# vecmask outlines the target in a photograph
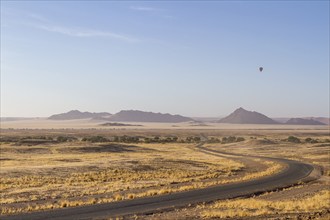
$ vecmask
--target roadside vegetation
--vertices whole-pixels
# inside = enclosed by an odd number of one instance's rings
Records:
[[[245,199],[240,199],[221,201],[217,202],[212,205],[208,207],[204,207],[204,210],[201,215],[205,218],[236,218],[258,216],[275,215],[273,214],[279,215],[289,213],[305,213],[309,214],[313,212],[320,212],[330,208],[329,200],[330,196],[330,190],[324,190],[314,195],[303,199],[295,200],[289,199],[281,201],[271,201],[260,199],[253,198]]]

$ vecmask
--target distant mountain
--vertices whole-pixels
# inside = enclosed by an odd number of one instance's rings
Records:
[[[305,117],[307,118],[304,117],[303,119],[310,119],[320,122],[324,124],[330,125],[330,118],[324,117]]]
[[[303,117],[300,119],[304,119],[311,120],[311,119],[315,121],[320,122],[323,124],[329,125],[330,123],[330,118],[324,117]],[[274,120],[278,122],[286,124],[286,122],[290,120],[291,119],[293,118],[271,118]]]
[[[330,118],[324,117],[303,117],[300,119],[306,119],[310,120],[311,119],[315,121],[320,122],[324,124],[329,125],[330,123]],[[287,121],[291,119],[292,118],[271,118],[274,120],[278,122],[286,124]]]
[[[283,124],[287,122],[290,118],[286,117],[283,117],[279,118],[270,118],[279,123],[283,123]]]
[[[260,113],[252,111],[248,111],[242,108],[238,108],[240,109],[237,109],[232,113],[226,117],[219,120],[218,122],[221,123],[244,124],[277,124],[279,123],[266,116]]]
[[[134,110],[124,110],[112,115],[109,119],[110,121],[129,122],[153,122],[172,123],[176,123],[183,122],[194,121],[193,119],[179,115],[164,114],[160,113],[146,112]]]
[[[295,125],[327,125],[324,123],[322,123],[318,121],[311,119],[296,118],[293,118],[289,119],[286,123],[286,124]]]
[[[70,120],[79,119],[96,118],[100,118],[107,117],[111,116],[111,114],[106,112],[97,113],[85,112],[81,112],[77,110],[73,110],[66,113],[56,114],[49,117],[48,118],[48,119],[55,120]]]

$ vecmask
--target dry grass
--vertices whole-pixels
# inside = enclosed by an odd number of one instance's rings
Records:
[[[229,158],[206,154],[195,149],[193,144],[138,144],[134,146],[125,144],[112,148],[111,144],[90,144],[77,141],[63,144],[43,144],[35,146],[8,144],[1,144],[0,166],[1,182],[0,188],[1,198],[1,213],[5,214],[67,207],[116,201],[163,194],[200,188],[218,184],[223,184],[248,180],[254,178],[258,178],[275,173],[284,168],[282,164],[260,160],[255,160],[259,167],[252,168],[234,158]],[[291,135],[296,135],[303,140],[307,137],[317,138],[322,141],[327,138],[322,130],[261,130],[224,130],[218,131],[209,129],[209,131],[203,130],[204,135],[219,138],[232,135],[243,136],[247,141],[233,144],[212,144],[207,146],[223,151],[246,154],[290,158],[309,162],[322,166],[325,174],[329,175],[329,145],[322,143],[307,143],[297,144],[281,141]],[[45,134],[58,135],[69,134],[73,136],[86,135],[91,133],[104,135],[108,134],[110,130],[6,130],[2,135],[22,135]],[[148,130],[144,128],[135,130],[112,130],[110,135],[168,135],[187,136],[200,134],[201,130]],[[260,214],[265,211],[272,213],[273,207],[265,205],[267,201],[256,199],[262,203],[254,203],[260,207],[253,211],[247,208],[241,211],[248,214],[234,214],[240,212],[237,208],[230,209],[225,208],[205,207],[205,212],[219,211],[224,212],[233,212],[232,216]],[[297,209],[300,212],[306,212],[303,205],[299,205]],[[264,141],[265,137],[271,141]]]
[[[248,171],[242,172],[245,164],[232,159],[210,155],[197,151],[192,144],[159,144],[115,145],[116,152],[109,150],[113,145],[90,144],[75,142],[74,143],[29,146],[2,145],[1,180],[0,186],[2,210],[3,214],[36,210],[40,210],[116,201],[141,197],[158,195],[206,187],[217,184],[223,184],[246,180],[272,174],[282,168],[281,165],[270,162],[258,161],[266,168],[257,173]]]
[[[310,133],[305,134],[295,130],[295,133],[275,134],[268,134],[256,139],[248,140],[244,143],[240,143],[238,148],[235,144],[222,145],[222,146],[209,145],[216,149],[227,152],[232,153],[232,152],[249,155],[257,155],[275,157],[291,159],[309,163],[314,164],[321,167],[325,176],[330,176],[330,150],[329,133],[325,134],[322,132],[310,131]],[[289,143],[285,140],[291,134],[300,138],[302,143]],[[318,140],[319,143],[306,143],[304,140],[309,137]]]
[[[318,193],[311,197],[305,198],[301,200],[270,201],[259,199],[252,198],[248,199],[240,199],[216,202],[215,204],[208,208],[204,209],[201,215],[205,218],[227,218],[253,216],[267,215],[272,214],[295,213],[301,213],[321,211],[330,208],[330,190],[325,190]]]
[[[195,151],[191,144],[140,144],[135,146],[122,144],[116,147],[116,151],[109,150],[113,145],[88,144],[77,142],[78,143],[56,144],[44,146],[16,146],[8,144],[1,145],[1,183],[0,187],[2,210],[2,214],[9,213],[48,209],[115,201],[132,198],[162,194],[190,189],[189,185],[193,184],[192,188],[196,188],[200,182],[214,178],[225,178],[240,171],[245,166],[241,163],[227,158],[221,158]]]
[[[7,192],[7,194],[3,194],[2,204],[5,205],[1,210],[2,214],[8,214],[36,210],[42,210],[108,202],[130,199],[141,197],[158,195],[206,187],[217,184],[223,184],[246,180],[272,174],[282,168],[281,165],[270,162],[262,162],[268,168],[258,173],[247,173],[236,178],[234,174],[244,167],[242,164],[228,159],[214,158],[208,155],[206,164],[209,164],[203,168],[199,166],[196,172],[191,168],[191,172],[180,171],[180,167],[175,167],[175,172],[170,170],[166,172],[160,168],[161,172],[157,169],[147,172],[144,170],[138,172],[134,171],[115,169],[104,171],[73,173],[67,178],[58,178],[36,176],[12,178],[3,178],[2,185],[2,192]],[[33,205],[26,205],[34,201],[40,201],[45,195],[50,197],[50,200]],[[201,165],[204,157],[199,155],[198,159],[192,160],[192,152],[190,152],[190,163],[198,161]],[[22,202],[21,206],[11,206],[18,202]],[[169,164],[167,169],[178,164]],[[97,199],[94,197],[86,198],[86,196],[94,196],[98,195]],[[167,166],[165,161],[162,166]],[[170,151],[170,145],[166,151]],[[233,178],[228,178],[231,174]],[[156,148],[160,146],[152,146]]]

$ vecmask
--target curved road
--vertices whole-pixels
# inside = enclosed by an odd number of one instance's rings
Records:
[[[170,209],[187,206],[189,204],[194,204],[204,202],[208,202],[221,199],[227,199],[244,196],[247,196],[259,193],[289,186],[297,183],[307,177],[315,169],[311,165],[296,161],[284,159],[252,156],[247,156],[250,157],[259,158],[272,160],[287,164],[286,169],[281,172],[274,175],[261,178],[244,182],[225,185],[212,186],[207,188],[151,197],[109,203],[67,208],[55,210],[8,216],[0,216],[1,219],[13,220],[36,219],[53,219],[51,220],[60,219],[87,219],[107,217],[113,217],[133,214],[152,213],[153,211]],[[230,154],[209,149],[202,146],[202,144],[197,146],[198,149],[216,154],[218,153],[236,156],[243,156],[247,157],[246,155]]]

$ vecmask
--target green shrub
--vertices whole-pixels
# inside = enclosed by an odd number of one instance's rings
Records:
[[[86,137],[81,140],[84,141],[88,141],[93,143],[98,142],[106,142],[110,141],[108,139],[101,136],[93,136],[91,137]]]
[[[289,136],[287,140],[288,142],[295,143],[301,143],[300,139],[294,136]]]
[[[246,140],[242,137],[231,136],[227,137],[223,137],[221,142],[222,144],[231,143],[244,141]]]

